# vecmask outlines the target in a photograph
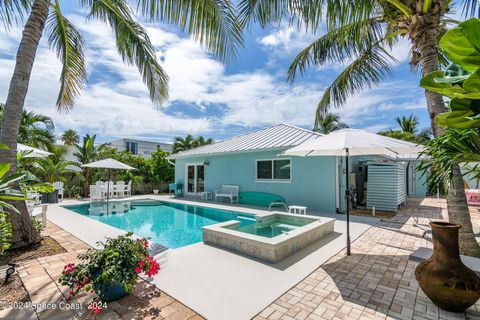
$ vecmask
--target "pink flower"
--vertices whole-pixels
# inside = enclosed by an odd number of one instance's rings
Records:
[[[148,276],[151,277],[154,275],[158,274],[159,269],[160,271],[160,267],[159,263],[152,259],[154,258],[150,257],[149,256],[150,263],[150,267],[147,273]]]
[[[141,273],[143,271],[145,263],[146,262],[142,259],[141,261],[140,259],[139,265],[135,268],[135,272],[137,273]]]

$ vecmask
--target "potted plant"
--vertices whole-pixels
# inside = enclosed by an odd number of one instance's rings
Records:
[[[63,285],[70,287],[68,299],[72,299],[80,292],[96,293],[97,297],[94,298],[92,313],[98,313],[101,311],[102,303],[117,300],[131,293],[135,285],[140,274],[143,273],[149,277],[157,274],[161,266],[148,253],[148,241],[146,238],[138,239],[132,239],[132,232],[115,238],[110,238],[104,243],[98,243],[104,248],[100,250],[89,249],[85,254],[77,255],[80,260],[78,264],[70,263],[65,266],[59,281]]]

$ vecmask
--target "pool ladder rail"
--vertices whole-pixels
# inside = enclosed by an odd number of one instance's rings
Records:
[[[273,206],[277,207],[278,206],[283,206],[285,209],[287,213],[289,210],[289,208],[287,204],[283,202],[280,202],[276,201],[271,203],[270,202],[269,209],[270,212]]]

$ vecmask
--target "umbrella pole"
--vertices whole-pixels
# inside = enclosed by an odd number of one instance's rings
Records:
[[[346,200],[346,215],[347,231],[346,229],[347,235],[347,240],[346,247],[347,255],[350,255],[351,251],[350,246],[350,220],[349,203],[350,199],[349,180],[349,148],[346,148],[346,188],[345,192]]]
[[[110,174],[110,169],[108,169],[108,173],[107,186],[107,203],[109,200],[109,190]]]

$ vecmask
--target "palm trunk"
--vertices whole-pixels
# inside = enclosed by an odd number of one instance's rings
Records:
[[[49,4],[49,0],[35,0],[32,7],[31,12],[24,28],[21,41],[17,52],[16,61],[13,75],[10,84],[7,99],[5,104],[0,135],[0,141],[9,147],[9,150],[1,150],[0,155],[0,162],[11,164],[10,173],[15,172],[16,168],[17,139],[24,103],[27,93],[32,69],[35,58],[38,45],[48,16]],[[21,212],[19,214],[8,212],[9,218],[12,224],[12,248],[16,248],[38,242],[41,238],[33,225],[24,200],[11,203]]]
[[[474,236],[470,213],[469,212],[463,182],[463,178],[458,164],[452,165],[453,178],[448,190],[447,201],[449,221],[462,224],[460,231],[459,238],[460,252],[465,255],[480,257],[480,247]],[[440,34],[440,29],[439,25],[440,17],[435,15],[435,12],[439,12],[438,7],[432,9],[432,15],[417,15],[412,16],[412,24],[410,28],[410,36],[414,46],[420,55],[420,63],[423,76],[439,69],[439,65],[436,47]],[[437,126],[435,122],[436,115],[446,111],[442,95],[426,90],[425,91],[428,111],[431,122],[432,131],[435,137],[443,133],[443,129]]]

